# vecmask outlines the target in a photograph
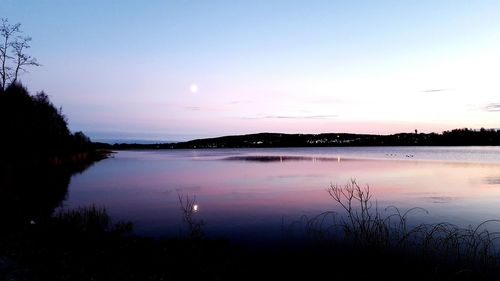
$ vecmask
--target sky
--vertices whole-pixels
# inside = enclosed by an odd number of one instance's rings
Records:
[[[42,65],[24,74],[21,79],[31,92],[45,91],[57,107],[61,106],[72,131],[82,131],[93,139],[140,139],[178,141],[204,137],[264,132],[304,133],[341,132],[385,134],[401,132],[439,132],[455,128],[500,128],[500,1],[401,1],[227,0],[128,1],[94,0],[0,0],[0,17],[21,25],[24,34],[32,37],[30,52]]]

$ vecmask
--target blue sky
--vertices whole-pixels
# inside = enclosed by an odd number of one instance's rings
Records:
[[[44,90],[67,116],[72,130],[81,130],[94,138],[124,138],[181,140],[190,138],[266,131],[296,133],[345,132],[378,133],[382,134],[405,131],[438,131],[459,127],[500,127],[498,74],[500,69],[500,1],[183,1],[153,1],[1,0],[0,17],[8,18],[11,23],[20,22],[25,33],[33,38],[31,52],[44,65],[24,75],[21,80],[33,91]]]

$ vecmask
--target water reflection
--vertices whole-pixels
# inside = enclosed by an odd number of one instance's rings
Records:
[[[34,224],[51,216],[55,208],[57,208],[66,197],[71,177],[73,174],[82,172],[93,163],[91,162],[81,163],[63,167],[55,167],[51,165],[42,165],[35,161],[27,161],[25,157],[17,160],[0,161],[0,220],[5,229],[12,227],[30,224]]]
[[[449,203],[456,198],[448,196],[429,196],[431,197],[426,197],[430,202],[435,203]]]
[[[484,180],[485,183],[492,185],[499,185],[500,187],[500,177],[485,177]]]
[[[297,161],[309,161],[313,162],[320,161],[332,161],[341,162],[341,156],[331,157],[326,157],[304,156],[289,156],[277,155],[279,156],[273,155],[248,155],[246,156],[232,156],[223,158],[223,160],[234,161],[244,161],[267,162],[274,162]]]
[[[343,184],[354,178],[361,184],[369,184],[374,197],[382,210],[384,206],[393,205],[403,209],[417,206],[427,209],[431,214],[418,214],[412,219],[421,219],[430,222],[446,221],[462,225],[473,224],[488,219],[500,219],[500,189],[494,188],[498,183],[500,164],[492,163],[459,162],[402,160],[398,159],[380,160],[346,157],[336,151],[330,154],[313,155],[309,149],[293,150],[290,154],[280,149],[263,151],[249,150],[225,150],[218,154],[218,150],[203,151],[179,150],[173,151],[119,152],[115,158],[100,162],[85,172],[72,178],[68,198],[64,203],[66,207],[94,204],[106,206],[109,213],[118,220],[133,220],[136,232],[147,235],[177,235],[181,224],[181,212],[178,204],[177,193],[196,196],[199,211],[203,205],[203,212],[197,213],[206,223],[205,227],[207,234],[256,239],[280,238],[282,221],[294,221],[302,215],[312,215],[337,208],[325,191],[331,183]],[[394,152],[400,155],[421,155],[404,148],[403,152]],[[393,151],[399,148],[389,148]]]

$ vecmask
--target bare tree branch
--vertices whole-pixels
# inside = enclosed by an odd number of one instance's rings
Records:
[[[18,37],[16,42],[14,42],[13,47],[14,52],[17,57],[17,62],[15,68],[13,77],[11,77],[10,83],[14,83],[17,81],[20,71],[26,72],[25,66],[38,66],[40,65],[35,58],[34,58],[22,52],[31,47],[27,44],[32,39],[29,37]]]
[[[29,42],[32,41],[30,37],[19,36],[22,32],[20,28],[21,24],[19,23],[11,25],[6,18],[2,18],[0,21],[0,65],[0,89],[5,90],[11,83],[16,83],[21,73],[27,72],[26,67],[31,66],[40,66],[36,59],[25,53],[26,49],[30,48]]]

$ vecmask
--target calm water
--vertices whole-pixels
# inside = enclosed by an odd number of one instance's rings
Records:
[[[113,158],[100,161],[81,174],[73,176],[63,208],[71,208],[93,204],[105,207],[114,219],[132,221],[137,234],[156,236],[161,235],[177,235],[183,232],[178,194],[195,196],[199,207],[196,217],[204,220],[206,233],[213,237],[227,237],[237,239],[270,239],[282,237],[282,221],[287,225],[303,215],[313,215],[338,208],[326,191],[330,184],[346,184],[352,177],[361,185],[368,185],[380,208],[391,205],[404,209],[417,206],[428,210],[429,214],[417,213],[412,217],[414,221],[437,222],[446,221],[464,226],[477,224],[487,219],[500,219],[500,147],[364,147],[360,148],[308,148],[185,150],[125,151],[116,153]]]

